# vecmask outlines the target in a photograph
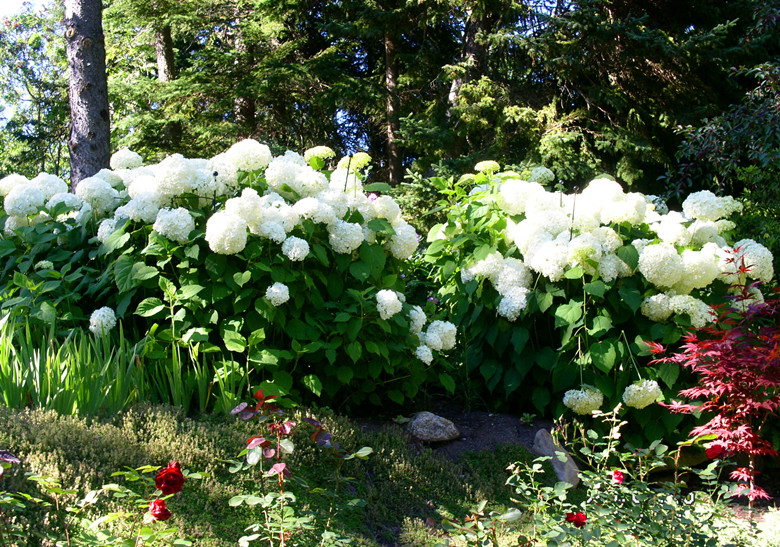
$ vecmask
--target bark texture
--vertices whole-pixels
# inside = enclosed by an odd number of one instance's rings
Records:
[[[105,59],[105,46],[102,25],[102,4],[100,0],[64,0],[66,49],[69,71],[69,95],[71,126],[69,145],[71,164],[71,185],[74,189],[80,181],[109,166],[110,156],[110,120]]]
[[[397,91],[399,68],[396,56],[396,37],[391,30],[386,30],[384,36],[386,76],[386,86],[387,96],[386,100],[387,122],[387,138],[388,174],[389,184],[393,186],[398,185],[403,179],[403,165],[398,143],[399,123],[399,101]]]

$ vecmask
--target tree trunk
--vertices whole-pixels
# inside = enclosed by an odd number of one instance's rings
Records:
[[[110,121],[105,60],[105,46],[102,25],[102,5],[100,0],[64,0],[65,14],[64,20],[67,56],[69,71],[69,94],[71,129],[69,143],[71,166],[71,185],[74,190],[79,181],[93,175],[103,168],[109,167],[110,153]]]
[[[384,35],[386,74],[386,83],[387,97],[386,101],[387,119],[387,139],[388,173],[389,184],[395,186],[403,180],[403,166],[398,143],[399,121],[398,117],[399,109],[399,102],[397,90],[399,68],[396,56],[396,37],[386,28]]]
[[[165,25],[164,27],[155,29],[155,47],[158,70],[158,80],[164,82],[172,81],[175,77],[175,68],[173,44],[170,25]]]

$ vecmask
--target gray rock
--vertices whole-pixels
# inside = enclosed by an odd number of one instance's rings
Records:
[[[541,429],[535,434],[534,442],[531,448],[531,452],[539,456],[549,456],[552,458],[550,461],[554,469],[559,480],[575,486],[579,483],[578,468],[575,462],[566,450],[555,443],[549,431],[545,429]]]
[[[420,440],[426,442],[441,442],[454,440],[460,437],[460,433],[451,421],[436,415],[430,412],[424,411],[415,414],[407,424],[407,432],[411,435]]]

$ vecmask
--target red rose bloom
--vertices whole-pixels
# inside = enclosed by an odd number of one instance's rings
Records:
[[[714,444],[708,447],[705,452],[706,456],[710,459],[717,459],[721,457],[724,453],[724,449],[722,445]]]
[[[151,502],[149,509],[149,513],[155,520],[164,521],[168,520],[171,516],[170,511],[166,507],[165,501],[161,499],[156,499]]]
[[[575,513],[571,512],[566,514],[565,520],[574,524],[578,528],[584,527],[586,520],[586,515],[581,512]]]
[[[169,463],[168,467],[160,471],[155,478],[155,484],[156,488],[162,491],[163,495],[170,495],[181,491],[184,483],[184,477],[179,463],[174,461]]]
[[[615,483],[619,485],[623,483],[624,479],[624,475],[622,471],[618,470],[613,470],[611,474],[612,480]]]

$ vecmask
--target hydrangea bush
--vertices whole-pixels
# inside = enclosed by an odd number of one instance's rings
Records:
[[[87,328],[102,337],[119,321],[134,324],[147,338],[145,358],[177,363],[188,354],[196,367],[207,363],[215,377],[209,384],[238,385],[230,377],[241,376],[272,391],[300,397],[315,396],[324,404],[337,406],[412,398],[428,380],[455,388],[445,360],[437,356],[455,346],[455,326],[443,321],[430,322],[422,308],[406,301],[401,264],[417,250],[419,238],[392,197],[376,194],[390,188],[383,184],[363,185],[371,159],[366,153],[342,159],[334,172],[321,170],[334,153],[319,146],[303,156],[290,151],[275,159],[266,145],[245,139],[212,159],[188,159],[176,153],[151,166],[130,150],[120,150],[111,158],[111,168],[81,181],[72,195],[62,179],[43,174],[30,181],[15,174],[0,181],[4,210],[0,255],[8,257],[2,279],[5,296],[26,297],[40,305],[23,308],[47,323]],[[70,311],[64,316],[62,301],[46,296],[47,279],[68,280],[67,258],[54,249],[80,254],[79,268],[89,269],[89,291],[72,279],[66,293]],[[45,258],[52,267],[33,268]]]
[[[625,192],[617,181],[604,177],[591,181],[580,193],[548,191],[542,184],[522,179],[516,172],[494,172],[481,166],[478,173],[455,183],[436,177],[430,180],[444,196],[438,207],[449,209],[447,221],[430,229],[426,259],[434,265],[433,277],[441,286],[439,298],[446,302],[463,334],[467,369],[483,378],[489,390],[512,408],[534,406],[538,411],[560,413],[567,407],[584,415],[601,407],[602,399],[644,410],[636,417],[651,438],[658,438],[679,423],[679,417],[665,415],[651,403],[676,390],[681,369],[672,363],[639,368],[636,356],[649,354],[643,341],[677,342],[687,329],[707,325],[717,317],[711,305],[725,298],[736,273],[731,253],[735,251],[749,264],[746,280],[766,282],[773,278],[772,255],[763,245],[752,240],[731,241],[734,224],[728,217],[742,208],[732,197],[718,197],[706,190],[689,195],[679,212],[665,210],[656,197]],[[763,299],[760,290],[754,287],[755,302]],[[539,172],[537,178],[551,181],[548,173]]]

